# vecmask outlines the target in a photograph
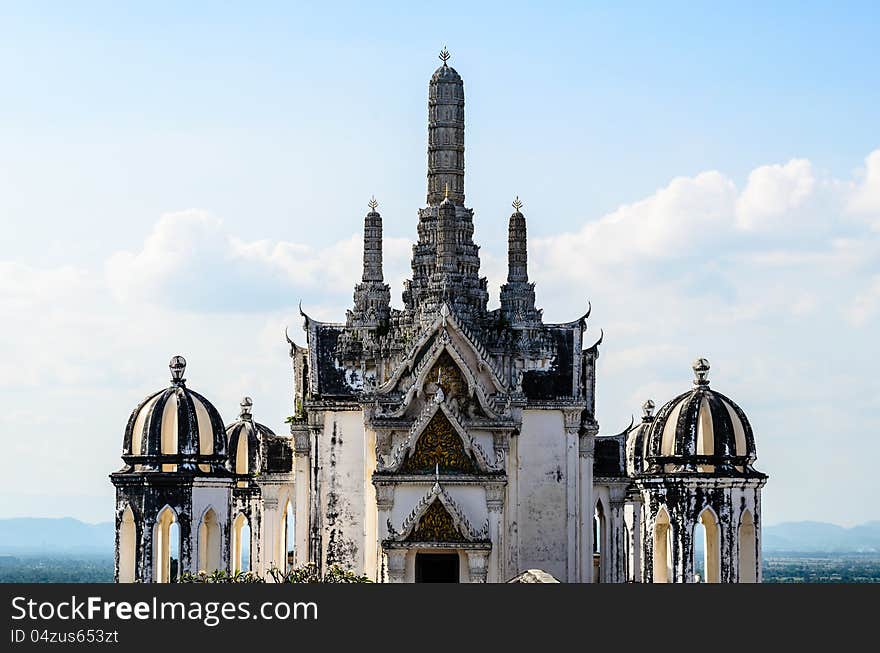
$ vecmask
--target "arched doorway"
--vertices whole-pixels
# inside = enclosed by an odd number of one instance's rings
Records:
[[[222,554],[221,550],[222,546],[220,525],[215,511],[210,507],[204,514],[199,531],[199,548],[198,565],[200,570],[210,573],[221,568]]]
[[[662,506],[655,520],[653,536],[653,583],[673,583],[672,534],[669,515],[666,509]]]
[[[128,504],[122,514],[119,529],[119,557],[118,582],[123,583],[131,583],[135,582],[136,566],[136,550],[137,530],[133,511]]]
[[[694,530],[694,545],[693,549],[695,570],[698,554],[696,541],[700,540],[702,547],[702,570],[701,581],[708,583],[720,583],[720,539],[718,519],[713,510],[708,507],[701,512]]]
[[[154,581],[160,583],[169,583],[177,580],[179,563],[180,541],[179,527],[176,513],[167,505],[158,515],[154,529]]]
[[[744,583],[756,583],[758,578],[757,551],[756,533],[754,521],[751,513],[747,508],[742,515],[739,530],[739,582]]]

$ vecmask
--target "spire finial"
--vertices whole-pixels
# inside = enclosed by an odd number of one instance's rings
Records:
[[[253,403],[251,397],[246,396],[241,399],[240,405],[241,409],[240,418],[246,420],[250,420],[252,416],[251,412]]]
[[[445,185],[445,198],[443,199],[448,199],[449,197],[449,186],[448,181]]]
[[[369,208],[373,211],[375,211],[379,204],[374,195],[373,195],[368,203]]]
[[[442,61],[444,66],[446,66],[447,65],[447,61],[451,58],[451,56],[446,47],[447,46],[444,46],[439,55],[439,57]]]
[[[695,379],[694,384],[700,386],[709,386],[708,374],[710,367],[709,361],[705,358],[700,357],[693,363],[693,368],[695,375]]]
[[[512,203],[512,207],[514,208],[516,212],[520,212],[520,210],[523,206],[522,202],[517,195]]]
[[[653,419],[653,415],[655,407],[654,400],[648,399],[643,403],[642,407],[643,417],[643,421],[650,421]]]
[[[175,385],[183,385],[185,381],[184,377],[183,377],[187,363],[184,357],[180,355],[176,355],[171,358],[169,365],[172,377],[172,383]]]

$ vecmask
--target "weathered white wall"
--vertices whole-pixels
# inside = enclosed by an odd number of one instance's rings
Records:
[[[365,530],[366,517],[365,486],[368,480],[365,476],[366,462],[363,411],[327,411],[324,416],[324,432],[318,440],[318,458],[320,485],[320,519],[324,559],[361,572],[366,569]]]
[[[539,568],[560,579],[568,578],[568,558],[567,483],[576,481],[567,477],[567,443],[562,410],[524,410],[522,414],[522,427],[517,439],[517,488],[518,504],[515,510],[507,511],[508,517],[515,515],[518,538],[518,570],[510,570],[510,575],[529,568]]]

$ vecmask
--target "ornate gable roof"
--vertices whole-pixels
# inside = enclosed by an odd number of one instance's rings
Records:
[[[386,546],[391,543],[418,542],[422,543],[427,542],[485,543],[489,541],[489,528],[488,519],[481,529],[477,530],[473,528],[458,505],[437,480],[430,490],[416,505],[404,521],[401,532],[396,532],[389,519],[388,526],[389,538],[385,541]]]

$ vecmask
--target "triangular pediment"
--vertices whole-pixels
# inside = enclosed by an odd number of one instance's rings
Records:
[[[489,538],[488,520],[480,530],[475,530],[468,521],[460,507],[441,485],[438,479],[429,491],[414,507],[404,522],[401,532],[395,531],[389,519],[388,522],[389,542],[430,542],[447,543],[454,542],[467,543],[484,542]]]
[[[431,473],[438,469],[441,473],[478,473],[477,464],[465,449],[462,439],[442,410],[437,410],[417,438],[413,450],[407,453],[403,463],[400,468],[401,473]]]
[[[467,541],[465,535],[460,531],[452,517],[439,498],[435,498],[419,519],[418,523],[406,539],[411,542],[454,542]]]
[[[455,405],[447,402],[443,392],[440,388],[415,420],[406,439],[395,449],[391,463],[387,465],[380,459],[377,469],[379,473],[423,474],[438,471],[445,473],[495,474],[504,472],[504,459],[497,451],[494,462],[490,462],[485,452],[479,444],[468,432]]]

